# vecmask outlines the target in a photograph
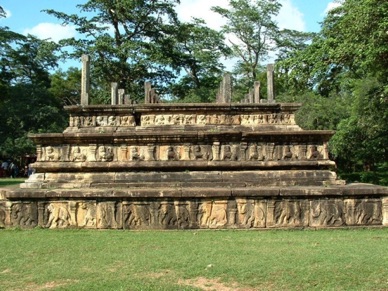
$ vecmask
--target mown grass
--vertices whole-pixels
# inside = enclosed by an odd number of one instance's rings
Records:
[[[192,231],[144,231],[48,230],[44,229],[22,230],[0,230],[0,290],[199,290],[212,287],[218,290],[320,290],[324,289],[337,290],[388,290],[388,251],[388,228],[370,229],[295,230],[243,231],[224,230]]]
[[[27,178],[0,178],[0,188],[3,187],[8,187],[17,185],[24,182]]]

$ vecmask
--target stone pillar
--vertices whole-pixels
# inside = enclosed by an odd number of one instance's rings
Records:
[[[9,201],[6,201],[5,204],[5,216],[4,223],[5,221],[5,226],[13,226],[12,223],[11,216],[12,212],[11,214],[13,202]]]
[[[273,200],[269,200],[267,204],[266,221],[266,227],[273,227],[276,225],[275,216],[275,201]]]
[[[219,161],[220,159],[220,142],[214,142],[212,147],[213,159],[215,161]]]
[[[144,86],[145,92],[145,96],[144,103],[147,104],[151,103],[150,97],[151,95],[151,83],[149,82],[145,82]]]
[[[38,202],[38,225],[41,227],[46,227],[44,218],[45,210],[45,203],[43,202]]]
[[[223,77],[223,79],[221,83],[219,92],[217,96],[217,103],[230,103],[231,101],[232,93],[231,74],[229,73],[225,73]]]
[[[268,103],[273,103],[275,99],[274,86],[274,64],[268,64],[267,67],[267,95]]]
[[[89,151],[87,159],[88,161],[92,161],[92,162],[96,161],[96,154],[97,148],[97,144],[90,144],[89,147]]]
[[[382,200],[382,219],[383,219],[382,223],[384,226],[388,226],[388,197],[384,197]]]
[[[87,55],[82,55],[82,68],[81,87],[81,105],[85,106],[89,105],[89,100],[90,80],[90,57]]]
[[[111,105],[117,105],[118,103],[118,83],[112,82],[111,85]]]
[[[118,104],[121,105],[125,104],[124,95],[125,97],[125,89],[118,89]]]
[[[244,161],[246,160],[246,149],[248,148],[248,144],[245,142],[241,142],[240,147],[239,160]]]
[[[124,104],[131,104],[132,103],[130,97],[130,95],[129,94],[125,94],[124,97]]]
[[[254,81],[254,98],[253,103],[260,103],[260,81],[256,81],[255,83]]]
[[[248,103],[250,104],[254,103],[254,93],[252,89],[251,89],[248,94]]]

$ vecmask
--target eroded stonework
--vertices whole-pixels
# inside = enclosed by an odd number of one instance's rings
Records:
[[[0,222],[3,228],[6,224],[6,214],[9,210],[12,226],[29,227],[40,226],[46,228],[67,228],[136,229],[180,229],[203,228],[214,228],[218,229],[231,228],[255,229],[268,228],[334,227],[360,225],[382,225],[381,199],[335,199],[331,200],[321,199],[287,199],[279,200],[250,198],[229,198],[225,197],[217,200],[201,199],[190,200],[174,199],[141,199],[105,201],[91,200],[41,202],[37,204],[33,202],[15,202],[7,209],[4,204],[0,206]]]
[[[69,126],[63,133],[30,135],[37,146],[37,162],[33,164],[36,172],[18,188],[1,194],[0,207],[0,227],[20,227],[114,229],[216,229],[239,228],[244,229],[325,227],[388,226],[388,188],[365,184],[345,185],[343,181],[337,179],[334,162],[329,159],[328,143],[333,131],[303,131],[295,122],[294,116],[299,104],[268,103],[264,104],[143,104],[100,106],[83,105],[66,107],[70,115]]]

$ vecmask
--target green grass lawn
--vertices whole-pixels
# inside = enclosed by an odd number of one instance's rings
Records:
[[[388,228],[363,229],[299,230],[236,231],[230,230],[174,231],[58,230],[37,229],[29,230],[0,230],[0,290],[200,290],[388,290]]]
[[[27,178],[0,178],[0,188],[3,187],[11,187],[19,185],[19,184],[24,182]]]

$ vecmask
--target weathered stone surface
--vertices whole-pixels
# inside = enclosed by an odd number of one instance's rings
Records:
[[[2,191],[0,197],[0,227],[88,228],[95,229],[179,229],[202,228],[242,228],[247,229],[303,227],[335,227],[388,225],[388,187],[363,184],[353,184],[347,185],[336,177],[334,162],[329,159],[327,144],[333,131],[305,131],[295,124],[294,115],[299,105],[270,103],[264,104],[155,104],[156,100],[147,88],[148,104],[72,106],[66,108],[70,114],[69,126],[63,133],[30,135],[37,145],[37,162],[33,165],[37,172],[17,189]]]

